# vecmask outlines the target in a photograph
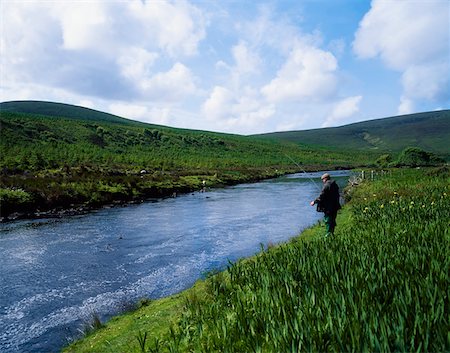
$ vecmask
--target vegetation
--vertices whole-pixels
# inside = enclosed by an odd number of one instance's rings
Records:
[[[433,154],[416,147],[408,147],[402,151],[396,163],[395,162],[396,166],[407,166],[412,167],[436,165],[443,164],[444,160]]]
[[[387,153],[398,153],[409,146],[414,146],[436,154],[450,162],[450,155],[447,142],[450,138],[450,110],[443,110],[372,120],[351,124],[339,127],[297,131],[281,132],[258,135],[262,137],[304,144],[314,147],[321,146],[327,148],[346,148],[350,151],[359,150],[369,150]]]
[[[448,245],[450,240],[448,216],[450,209],[449,195],[450,175],[447,167],[436,169],[393,170],[374,182],[364,181],[350,192],[351,199],[338,216],[338,227],[334,237],[323,238],[324,229],[319,226],[309,229],[291,242],[272,247],[252,258],[242,260],[230,265],[228,269],[197,283],[193,288],[169,298],[152,301],[148,306],[107,323],[105,327],[68,347],[65,352],[111,352],[115,351],[144,352],[286,352],[311,351],[450,351],[449,325],[450,249]]]
[[[345,152],[306,148],[295,144],[235,135],[172,128],[133,121],[84,108],[61,104],[41,102],[10,102],[1,104],[0,129],[0,194],[2,198],[1,216],[6,217],[16,213],[38,215],[43,211],[65,209],[70,212],[114,202],[140,201],[147,198],[171,195],[175,192],[185,192],[201,188],[204,179],[209,187],[272,177],[302,169],[311,170],[345,168],[370,164],[378,155],[369,153],[349,154]]]

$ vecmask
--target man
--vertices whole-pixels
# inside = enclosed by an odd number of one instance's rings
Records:
[[[333,235],[336,224],[336,218],[338,210],[341,208],[339,201],[339,188],[335,181],[331,179],[330,175],[326,173],[322,175],[321,179],[323,183],[323,187],[320,194],[318,198],[313,201],[309,204],[313,207],[316,203],[318,212],[324,212],[324,219],[326,226],[326,236]]]

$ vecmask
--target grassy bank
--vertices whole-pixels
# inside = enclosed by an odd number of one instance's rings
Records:
[[[450,211],[449,186],[450,177],[447,169],[405,170],[394,170],[377,181],[363,183],[348,193],[351,199],[339,215],[337,232],[333,238],[323,238],[323,227],[318,225],[307,230],[291,242],[270,248],[253,257],[233,264],[225,271],[197,283],[193,288],[168,298],[152,301],[149,305],[111,320],[104,327],[66,348],[66,352],[273,352],[322,351],[449,351],[450,345],[449,326],[450,240],[448,215]]]
[[[57,215],[62,210],[72,212],[98,207],[106,204],[136,201],[200,189],[204,179],[208,186],[218,186],[258,180],[300,170],[318,170],[353,167],[373,163],[380,153],[370,152],[348,153],[344,151],[327,151],[289,143],[229,134],[180,129],[154,125],[108,116],[101,119],[97,115],[80,117],[48,116],[0,111],[0,216],[10,218]]]

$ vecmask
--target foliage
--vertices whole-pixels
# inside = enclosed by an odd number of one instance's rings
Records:
[[[376,160],[376,164],[380,167],[385,168],[389,166],[389,165],[392,161],[392,156],[389,154],[383,154]]]
[[[295,144],[264,140],[250,137],[201,131],[178,129],[136,122],[116,117],[109,118],[108,114],[83,116],[84,109],[71,106],[67,107],[39,105],[40,111],[65,114],[71,118],[55,115],[49,116],[1,111],[0,120],[0,169],[1,173],[0,188],[21,188],[32,196],[32,201],[25,210],[22,204],[13,204],[2,207],[1,217],[17,211],[26,212],[59,208],[71,208],[71,205],[96,206],[117,201],[122,202],[169,195],[175,192],[189,191],[201,188],[201,181],[205,179],[209,182],[208,187],[273,177],[302,169],[311,170],[345,168],[370,163],[376,156],[364,153],[352,154],[336,151],[332,152],[301,147]]]
[[[353,222],[334,239],[320,239],[309,242],[294,242],[262,253],[255,259],[241,261],[230,266],[227,272],[216,276],[210,281],[209,300],[202,302],[191,300],[186,303],[187,310],[181,321],[178,333],[187,346],[183,351],[233,352],[248,351],[259,352],[336,351],[447,351],[450,347],[450,342],[447,336],[449,305],[448,290],[450,282],[449,273],[441,270],[450,266],[448,213],[450,209],[448,181],[434,180],[415,174],[420,181],[401,183],[402,177],[396,180],[387,178],[362,187],[354,198],[351,207]]]
[[[446,161],[432,153],[428,152],[416,147],[406,147],[400,154],[398,159],[395,163],[396,166],[406,166],[411,167],[437,165],[442,164]]]
[[[12,211],[16,211],[20,208],[25,208],[29,206],[32,202],[32,195],[24,190],[20,189],[0,188],[0,204],[2,210],[6,208]]]
[[[395,170],[372,182],[365,181],[356,188],[351,202],[345,206],[338,218],[338,227],[334,238],[322,238],[323,230],[318,226],[307,230],[299,237],[288,243],[273,247],[255,256],[230,265],[227,271],[210,276],[170,302],[177,309],[169,316],[158,309],[157,299],[133,317],[118,318],[98,333],[69,347],[68,351],[139,351],[138,332],[147,332],[146,350],[162,352],[268,352],[333,351],[450,351],[450,340],[448,333],[450,308],[448,290],[450,284],[449,221],[449,173],[441,168],[430,170]],[[154,318],[159,315],[165,325],[156,332],[154,319],[137,326],[124,328],[125,320],[138,324],[145,317]],[[170,298],[164,298],[161,303],[168,303]],[[118,343],[126,339],[128,344]],[[184,308],[179,307],[184,300]]]

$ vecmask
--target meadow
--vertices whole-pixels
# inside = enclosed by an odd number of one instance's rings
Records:
[[[226,271],[211,274],[190,289],[171,297],[147,302],[137,310],[115,318],[83,339],[66,348],[65,352],[112,352],[117,351],[144,352],[289,352],[314,351],[450,351],[449,327],[450,249],[449,245],[450,175],[447,167],[431,169],[395,169],[373,181],[365,181],[347,190],[348,202],[338,216],[338,226],[335,236],[325,238],[323,226],[319,223],[288,243],[271,246],[253,257],[230,264]]]
[[[344,151],[328,151],[295,144],[251,137],[202,131],[186,130],[141,123],[105,114],[92,117],[81,114],[69,118],[2,111],[0,118],[0,186],[1,216],[35,215],[50,210],[99,207],[106,204],[145,200],[146,198],[169,196],[175,193],[200,190],[204,179],[208,187],[228,185],[274,177],[301,169],[310,170],[345,168],[366,165],[377,158],[377,153],[348,153]]]

